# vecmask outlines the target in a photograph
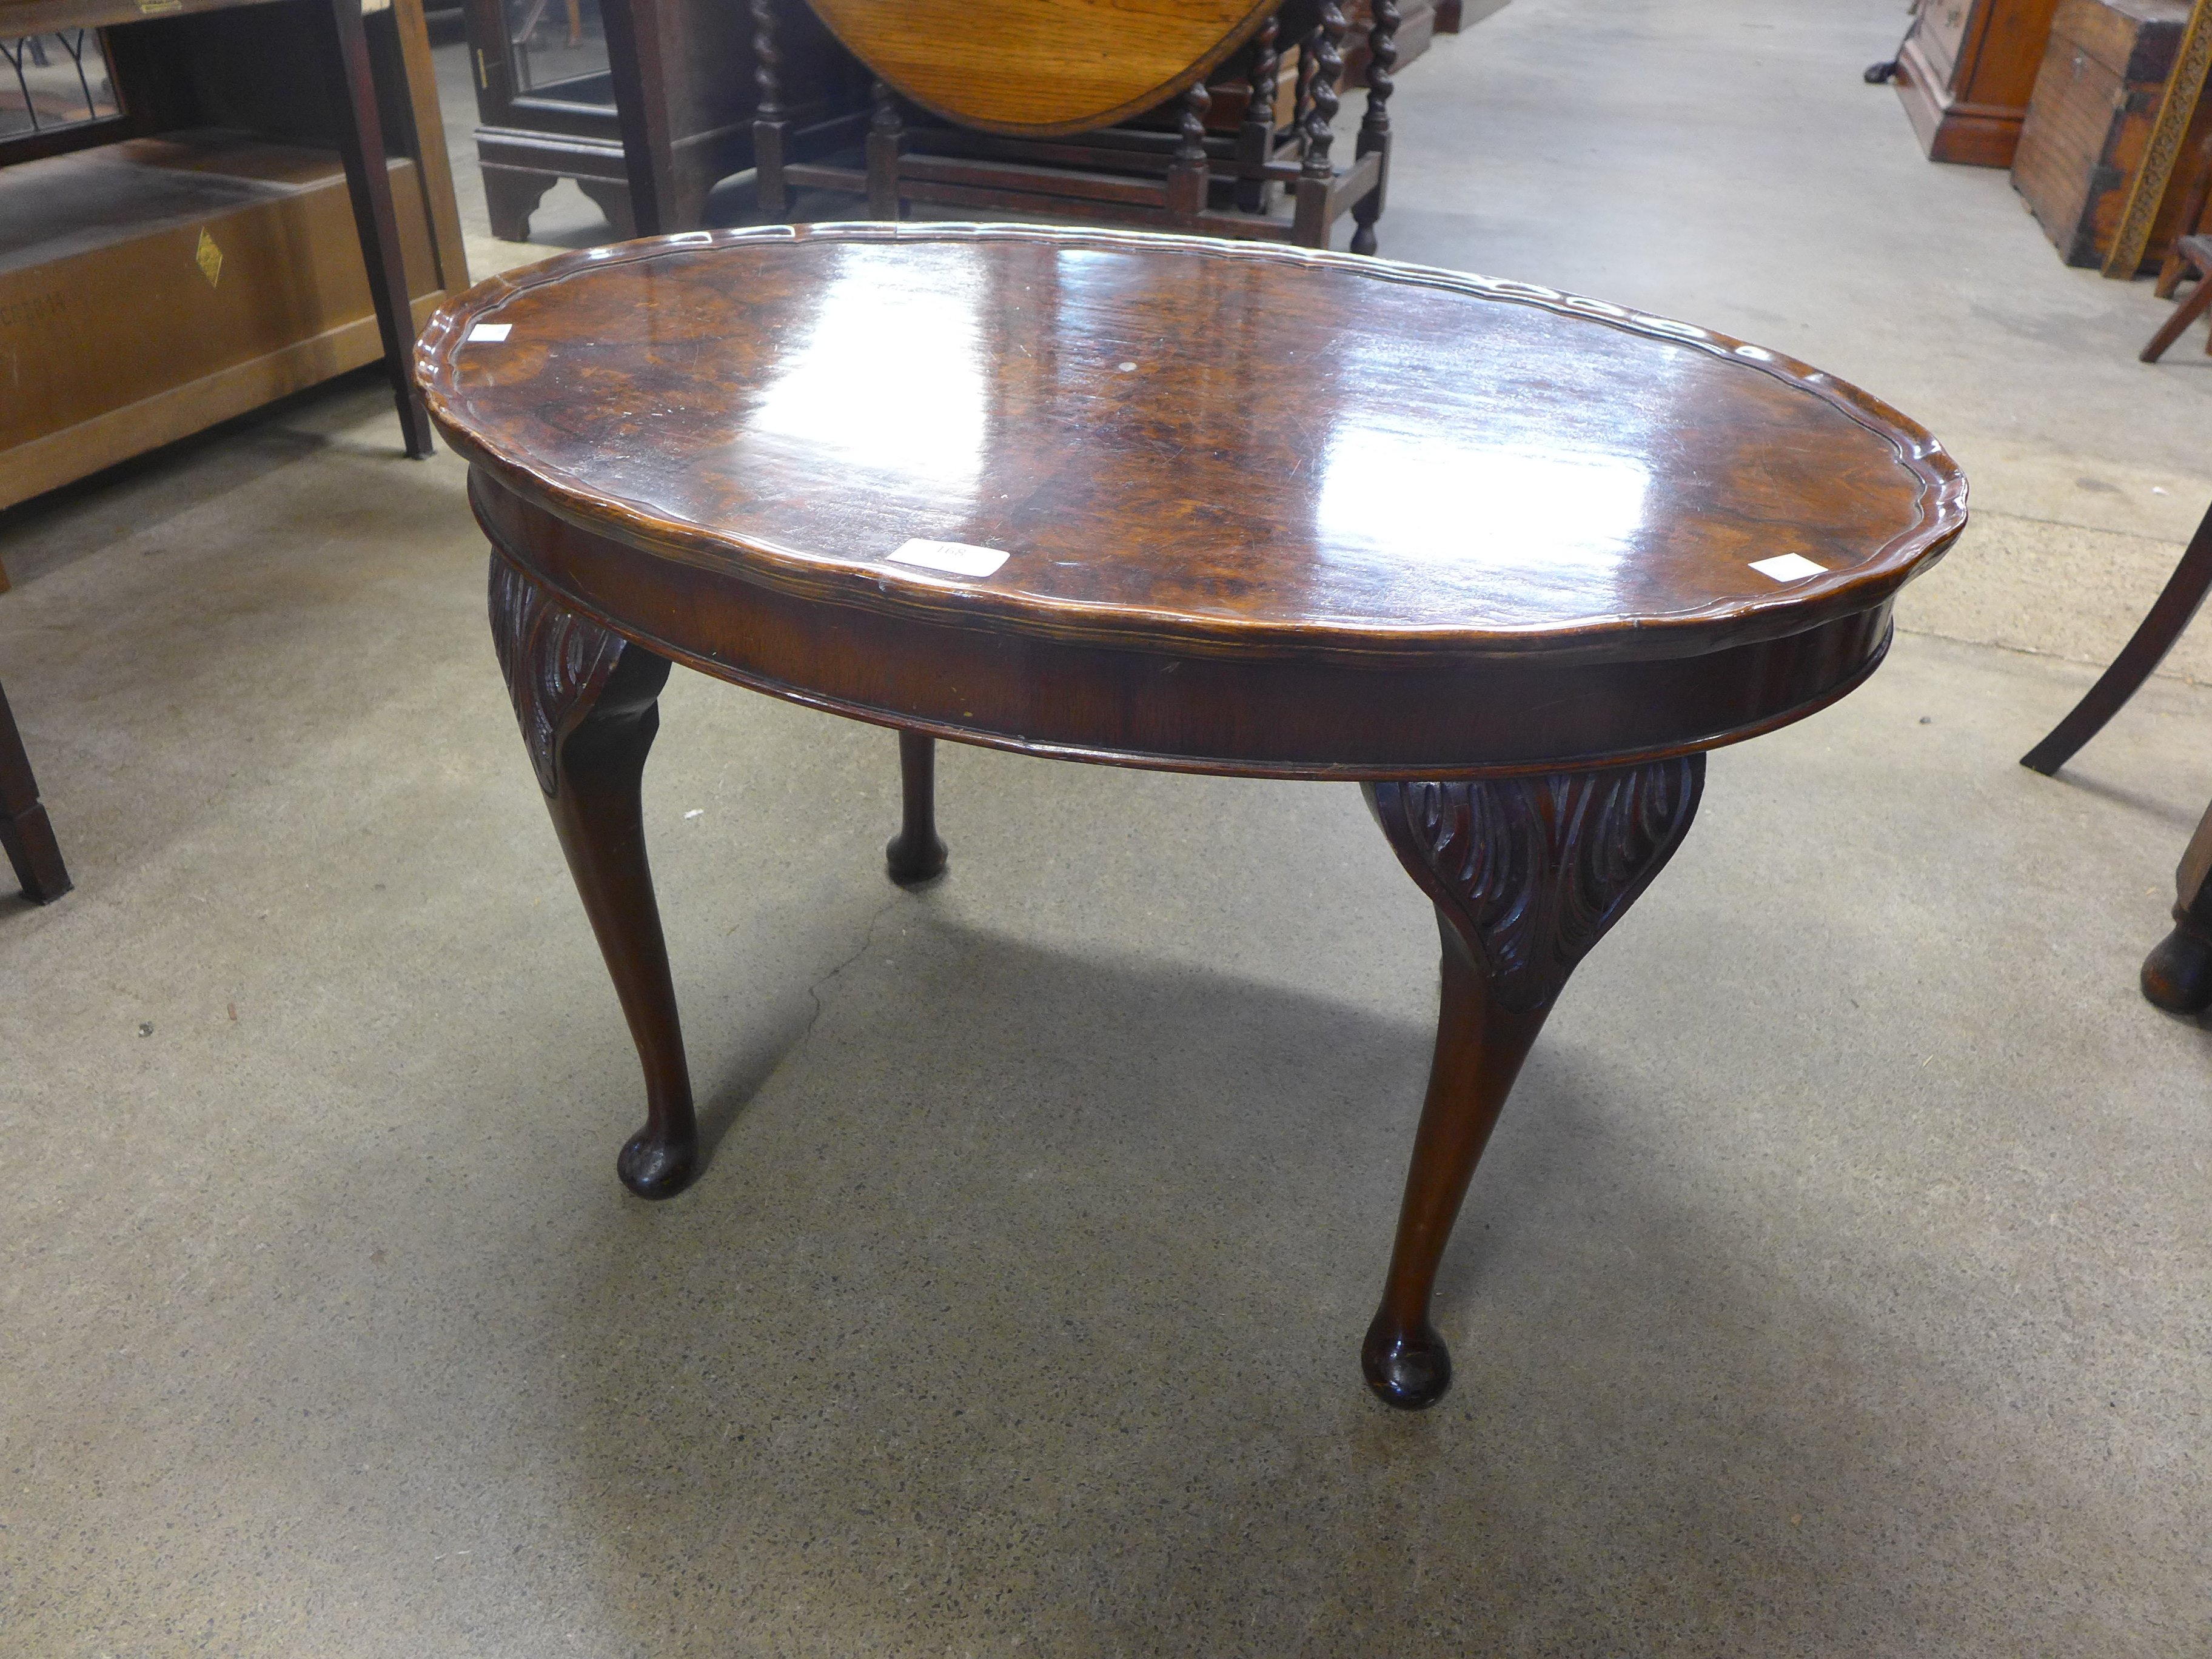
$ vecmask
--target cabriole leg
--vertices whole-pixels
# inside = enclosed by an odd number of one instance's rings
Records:
[[[1428,1315],[1439,1262],[1479,1158],[1529,1049],[1572,969],[1663,867],[1688,829],[1703,786],[1704,756],[1697,755],[1619,769],[1462,782],[1383,782],[1366,786],[1370,805],[1395,854],[1434,902],[1443,941],[1441,1006],[1431,1079],[1409,1170],[1384,1293],[1363,1346],[1362,1367],[1370,1386],[1386,1404],[1413,1409],[1435,1404],[1449,1388],[1450,1355]]]
[[[617,1173],[632,1192],[649,1200],[672,1196],[689,1185],[699,1170],[698,1137],[678,1011],[643,836],[640,789],[643,768],[658,726],[657,697],[671,671],[668,661],[574,614],[495,553],[491,563],[489,606],[494,640],[527,747],[577,888],[605,958],[641,1058],[647,1087],[647,1122],[620,1150]]]

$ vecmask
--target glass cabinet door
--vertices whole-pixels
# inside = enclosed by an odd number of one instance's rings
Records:
[[[18,37],[0,33],[0,141],[114,118],[120,112],[102,35],[95,29],[76,28]]]
[[[599,0],[501,0],[515,98],[609,107],[614,103]]]

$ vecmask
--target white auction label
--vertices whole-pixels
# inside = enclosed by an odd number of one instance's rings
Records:
[[[1789,554],[1753,562],[1748,567],[1778,582],[1790,582],[1826,573],[1826,568],[1799,555]]]
[[[478,324],[472,326],[467,337],[468,343],[501,343],[507,340],[513,326],[511,324]]]
[[[885,556],[890,561],[965,576],[984,578],[995,573],[1011,556],[1007,552],[959,543],[916,538],[909,540]]]

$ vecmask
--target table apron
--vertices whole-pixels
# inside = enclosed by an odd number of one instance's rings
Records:
[[[1790,722],[1846,694],[1878,665],[1891,638],[1890,603],[1833,617],[1804,632],[1686,657],[1547,663],[1540,657],[1355,660],[1302,654],[1201,655],[1100,645],[802,598],[626,545],[533,507],[478,471],[470,495],[496,551],[566,605],[658,653],[726,681],[863,720],[1033,755],[1175,771],[1291,778],[1420,779],[1504,775],[1632,763],[1734,742]]]

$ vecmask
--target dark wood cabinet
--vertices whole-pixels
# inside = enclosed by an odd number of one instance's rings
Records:
[[[753,64],[749,17],[732,0],[469,0],[464,12],[482,124],[476,135],[493,233],[504,240],[526,240],[531,213],[556,181],[569,177],[605,211],[619,238],[637,231],[614,88],[605,9],[623,3],[635,32],[641,79],[659,91],[665,116],[653,138],[657,170],[671,186],[661,229],[697,225],[714,184],[752,165]]]
[[[1922,0],[1913,26],[1899,53],[1897,86],[1916,133],[1930,160],[2002,167],[2010,166],[2045,51],[2057,0]]]
[[[856,135],[868,111],[867,79],[800,0],[466,0],[465,16],[482,122],[476,136],[493,232],[503,240],[527,240],[530,214],[556,180],[570,177],[605,212],[617,238],[701,228],[708,196],[718,181],[755,167],[760,79],[755,52],[766,11],[777,44],[779,82],[796,143],[812,144],[823,121]],[[654,198],[642,213],[635,191],[643,187]]]

